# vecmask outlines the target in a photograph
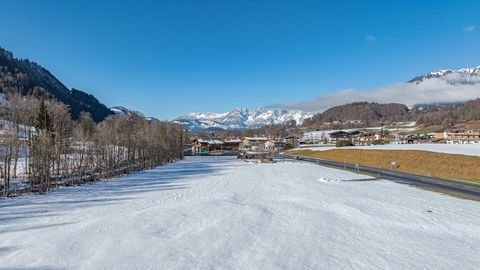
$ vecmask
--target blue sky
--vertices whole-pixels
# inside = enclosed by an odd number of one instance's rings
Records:
[[[12,51],[18,58],[28,58],[39,63],[48,69],[70,88],[74,87],[92,93],[108,106],[121,105],[138,110],[149,116],[168,119],[193,111],[226,111],[236,107],[254,107],[280,103],[300,102],[340,90],[351,88],[368,90],[404,81],[434,69],[463,67],[480,65],[480,1],[280,1],[100,1],[20,1],[2,1],[0,12],[0,46]]]

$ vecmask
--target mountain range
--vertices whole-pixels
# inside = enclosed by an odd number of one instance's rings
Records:
[[[45,96],[49,98],[53,98],[69,106],[72,117],[76,120],[82,111],[89,112],[97,123],[113,114],[121,114],[129,111],[123,107],[113,107],[109,109],[92,95],[74,88],[68,89],[65,85],[46,69],[33,61],[15,58],[12,53],[0,47],[0,93],[18,93],[25,95]],[[411,106],[415,104],[407,102],[408,97],[414,96],[421,101],[422,105],[413,106],[414,112],[429,108],[440,109],[456,109],[467,100],[480,97],[480,66],[470,68],[448,69],[434,71],[418,76],[403,84],[383,90],[368,92],[349,91],[340,93],[336,96],[347,96],[351,99],[358,101],[368,101],[377,97],[397,97],[395,102],[399,102]],[[334,95],[320,97],[320,103],[314,101],[307,104],[308,112],[285,106],[272,106],[272,109],[262,107],[255,109],[238,108],[224,113],[192,113],[179,117],[173,121],[186,125],[191,130],[218,129],[235,129],[256,128],[273,124],[281,124],[293,120],[299,125],[303,123],[305,119],[310,119],[314,114],[331,108],[333,103],[343,104],[352,102],[339,102]],[[313,119],[315,123],[328,119],[333,120],[331,115],[343,115],[342,107],[336,107],[335,109]],[[382,114],[377,113],[383,107],[375,105],[372,111],[380,120],[386,117]],[[398,107],[388,105],[387,108],[403,112],[404,108],[400,103]],[[372,107],[358,102],[357,107]],[[353,116],[347,118],[359,118],[359,113],[353,113]],[[355,111],[350,106],[346,107],[349,113]],[[428,98],[435,94],[439,100]],[[403,118],[403,113],[395,113],[395,116],[401,115]],[[380,103],[392,103],[390,102],[376,101]],[[459,104],[452,103],[460,100]],[[291,109],[277,109],[278,107]],[[434,102],[438,104],[428,105]]]
[[[305,119],[313,116],[313,113],[307,113],[302,111],[296,110],[266,109],[261,107],[252,110],[245,108],[237,108],[231,111],[223,113],[210,113],[212,112],[189,113],[188,115],[182,116],[174,120],[175,122],[182,123],[192,131],[205,130],[217,130],[254,128],[258,128],[266,125],[277,124],[282,124],[292,120],[296,121],[297,124],[302,124]]]
[[[412,83],[419,84],[423,82],[427,81],[431,79],[439,79],[445,81],[449,84],[454,85],[471,85],[475,84],[480,83],[480,66],[476,66],[478,67],[455,69],[448,69],[433,71],[428,73],[421,76],[416,77],[407,82]]]
[[[259,108],[254,110],[239,108],[226,113],[191,113],[185,116],[179,117],[175,121],[182,123],[190,129],[194,131],[206,129],[214,130],[223,129],[233,129],[256,128],[266,125],[284,123],[289,120],[296,120],[299,125],[305,121],[307,126],[320,125],[325,122],[352,120],[362,120],[368,123],[388,119],[390,120],[406,118],[410,111],[406,105],[390,103],[386,104],[369,103],[358,100],[361,102],[355,102],[339,106],[331,107],[322,113],[318,110],[313,112],[305,112],[300,110],[272,109]],[[414,78],[407,82],[406,87],[410,84],[412,88],[418,85],[433,83],[433,81],[439,81],[453,88],[460,85],[466,85],[475,87],[479,86],[478,96],[480,97],[480,66],[471,68],[449,69],[434,71],[428,73]],[[424,104],[412,106],[413,111],[419,111],[419,109],[450,107],[456,105],[456,107],[462,106],[464,102],[456,102],[458,103],[432,104]]]

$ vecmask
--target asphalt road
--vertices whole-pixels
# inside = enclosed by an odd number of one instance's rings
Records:
[[[407,184],[418,187],[424,188],[455,195],[463,196],[473,199],[480,200],[480,185],[471,184],[463,182],[432,177],[416,175],[397,171],[381,169],[353,164],[343,163],[321,159],[304,157],[300,157],[299,161],[311,162],[319,165],[352,171],[377,177],[381,179],[390,180],[399,183]],[[285,158],[292,159],[292,156],[284,155],[280,155],[281,158]]]

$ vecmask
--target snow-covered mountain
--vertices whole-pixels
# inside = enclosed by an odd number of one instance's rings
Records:
[[[471,85],[475,84],[480,83],[480,66],[476,66],[478,67],[455,69],[448,69],[433,71],[421,76],[416,77],[408,82],[413,83],[419,84],[423,82],[427,81],[431,79],[440,79],[445,81],[449,84],[454,85]]]
[[[252,110],[244,108],[237,108],[229,112],[223,113],[200,112],[202,113],[189,113],[188,115],[182,116],[174,120],[176,122],[181,123],[188,127],[190,130],[217,129],[234,129],[257,128],[265,125],[286,123],[287,121],[294,120],[299,124],[301,124],[305,118],[310,118],[313,114],[297,110],[272,109],[260,108]]]
[[[116,106],[108,108],[117,116],[126,116],[131,117],[133,111],[122,106]],[[154,117],[147,117],[138,112],[134,112],[138,115],[139,115],[143,116],[147,121],[160,121],[160,120]]]
[[[108,108],[116,115],[122,116],[124,115],[128,115],[130,114],[130,110],[122,106],[116,106]]]

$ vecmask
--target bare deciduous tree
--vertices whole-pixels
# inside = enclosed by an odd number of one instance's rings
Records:
[[[172,123],[146,119],[139,113],[132,112],[128,115],[118,116],[114,115],[97,124],[92,119],[88,113],[82,113],[78,121],[73,121],[70,117],[69,108],[63,104],[52,100],[38,99],[31,96],[23,97],[16,95],[9,95],[6,102],[0,106],[0,116],[2,120],[2,165],[1,176],[3,180],[3,195],[7,197],[9,193],[10,179],[16,178],[17,164],[21,155],[24,160],[23,175],[27,175],[32,191],[46,192],[58,185],[71,185],[155,167],[179,159],[183,158],[183,145],[186,138],[183,126]]]

